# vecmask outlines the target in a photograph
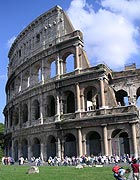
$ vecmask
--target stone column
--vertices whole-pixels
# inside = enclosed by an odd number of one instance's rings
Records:
[[[19,139],[18,144],[18,158],[22,155],[21,148],[21,141]]]
[[[56,99],[56,110],[57,112],[56,111],[55,121],[60,121],[60,101],[59,94],[57,92]]]
[[[29,140],[28,143],[28,160],[31,160],[32,154],[32,146]]]
[[[42,64],[41,69],[41,76],[42,84],[44,84],[44,61],[42,60],[41,64],[42,62],[41,66]]]
[[[112,155],[112,147],[111,140],[113,139],[109,138],[108,141],[108,154],[111,155]]]
[[[32,100],[28,99],[28,120],[30,126],[31,124],[31,101]]]
[[[40,95],[40,114],[41,124],[43,124],[43,102],[42,95]]]
[[[86,138],[84,133],[82,141],[83,150],[83,154],[87,154],[86,143]]]
[[[63,60],[60,59],[59,61],[60,65],[60,74],[63,74]]]
[[[77,103],[77,112],[80,112],[80,92],[79,83],[76,83],[76,89]]]
[[[103,108],[105,107],[105,101],[104,88],[104,81],[102,76],[100,79],[100,86],[101,98],[101,102],[100,107]]]
[[[108,145],[107,132],[107,126],[105,125],[101,126],[103,127],[103,141],[104,151],[104,155],[108,155]]]
[[[42,141],[40,144],[40,157],[43,162],[44,160],[44,143]]]
[[[75,50],[75,58],[76,66],[76,70],[80,69],[79,68],[79,47],[80,46],[76,45]]]
[[[63,139],[61,142],[61,159],[65,158],[64,157],[64,145],[65,141]]]
[[[78,127],[77,130],[77,141],[78,149],[77,147],[78,152],[78,154],[77,152],[78,157],[82,156],[83,152],[82,154],[83,150],[82,152],[82,138],[81,127]]]
[[[85,105],[84,94],[82,92],[80,96],[81,98],[81,111],[85,111]]]
[[[131,124],[132,130],[132,144],[134,156],[136,156],[137,158],[138,154],[137,142],[136,135],[136,129],[135,124],[136,126],[135,122]]]
[[[56,74],[59,79],[60,76],[60,66],[59,59],[59,55],[57,55],[56,64]]]
[[[56,144],[56,153],[57,157],[61,157],[61,148],[60,139],[58,137]]]

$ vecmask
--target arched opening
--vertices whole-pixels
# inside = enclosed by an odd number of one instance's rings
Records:
[[[47,156],[49,159],[50,155],[53,159],[56,155],[56,140],[54,136],[49,136],[47,142]]]
[[[28,120],[28,107],[26,103],[24,105],[23,103],[22,112],[22,119],[23,123],[27,122]]]
[[[87,140],[87,144],[86,145],[88,154],[91,155],[92,154],[96,156],[100,155],[102,151],[101,150],[101,138],[99,134],[100,133],[98,133],[94,131],[93,132],[89,132],[87,135],[86,140]]]
[[[17,161],[18,161],[18,141],[15,141],[14,146],[14,160]]]
[[[51,64],[51,73],[50,77],[52,78],[56,76],[56,64],[54,60]]]
[[[65,61],[65,66],[64,67],[65,67],[65,71],[63,72],[68,73],[74,71],[74,55],[72,54],[67,57]],[[65,66],[66,66],[66,67]]]
[[[84,92],[85,100],[85,106],[86,104],[85,109],[86,111],[87,109],[87,111],[99,109],[99,104],[97,90],[95,87],[90,87],[86,88]]]
[[[66,113],[71,113],[75,112],[75,97],[73,92],[69,91],[67,91],[66,94],[67,98],[66,99]]]
[[[33,140],[32,151],[33,156],[36,158],[40,157],[40,142],[38,138],[34,138]]]
[[[55,114],[55,98],[53,96],[49,96],[48,98],[48,102],[47,107],[48,117],[54,116]]]
[[[115,130],[114,130],[111,137],[112,137],[112,154],[114,154],[120,156],[126,154],[130,154],[130,150],[129,143],[128,133],[122,131],[124,130],[120,129],[117,129]]]
[[[128,100],[128,96],[127,92],[123,90],[118,90],[120,91],[116,91],[115,94],[116,100],[118,105],[123,106],[125,106],[129,104]]]
[[[21,155],[22,155],[24,159],[28,158],[28,143],[26,139],[23,139],[21,145],[22,145],[21,148]]]
[[[33,102],[32,109],[32,114],[33,120],[36,120],[40,118],[40,105],[38,100],[34,100]]]
[[[74,135],[70,133],[68,133],[67,135],[66,133],[65,139],[64,152],[64,156],[66,156],[70,157],[75,156],[76,157],[77,156],[76,143],[76,139]]]

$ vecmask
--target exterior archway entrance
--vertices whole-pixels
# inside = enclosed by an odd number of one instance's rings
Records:
[[[130,149],[129,142],[128,133],[126,132],[122,132],[122,130],[120,129],[116,129],[118,130],[113,131],[112,136],[112,154],[114,154],[120,156],[126,154],[130,154]]]

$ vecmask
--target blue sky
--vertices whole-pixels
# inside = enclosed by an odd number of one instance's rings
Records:
[[[103,62],[107,64],[111,68],[115,70],[123,69],[122,68],[125,64],[136,63],[138,68],[140,65],[140,31],[139,27],[140,23],[140,13],[139,9],[140,5],[140,0],[74,0],[31,0],[0,0],[0,20],[1,24],[0,33],[0,96],[0,122],[4,122],[3,109],[6,103],[5,91],[5,87],[7,76],[8,57],[7,57],[10,45],[14,38],[32,21],[37,17],[43,13],[56,5],[60,6],[66,11],[70,18],[75,28],[75,29],[79,29],[83,32],[85,45],[85,49],[88,55],[90,61],[92,65]]]

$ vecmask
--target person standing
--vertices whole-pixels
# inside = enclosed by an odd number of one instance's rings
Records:
[[[139,164],[137,163],[137,159],[133,159],[131,166],[132,167],[133,175],[134,180],[139,180]]]

